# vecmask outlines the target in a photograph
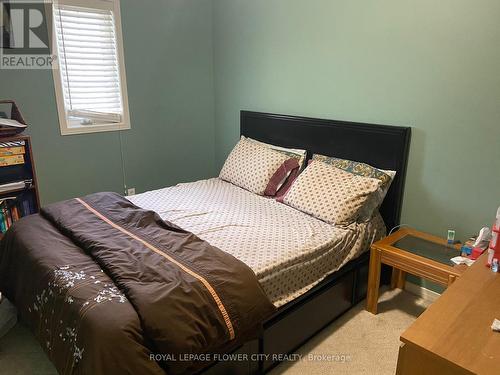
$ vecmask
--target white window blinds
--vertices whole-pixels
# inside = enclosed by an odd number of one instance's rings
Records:
[[[68,126],[97,125],[102,124],[119,123],[123,121],[124,114],[120,72],[115,20],[113,10],[101,9],[92,9],[74,6],[53,4],[53,16],[62,93]]]

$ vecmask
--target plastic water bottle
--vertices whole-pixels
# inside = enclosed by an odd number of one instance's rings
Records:
[[[491,233],[492,233],[491,240],[489,244],[489,257],[496,258],[500,258],[500,235],[499,237],[500,231],[500,206],[497,211],[497,214],[496,219],[493,225]]]
[[[498,272],[499,264],[498,259],[496,258],[494,258],[492,262],[491,268],[492,272]]]

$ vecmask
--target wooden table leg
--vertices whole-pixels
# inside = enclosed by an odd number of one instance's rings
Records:
[[[406,276],[406,272],[400,270],[398,276],[397,282],[396,283],[396,287],[400,289],[404,290],[405,286]]]
[[[449,275],[448,280],[448,286],[449,286],[456,280],[456,276],[454,275]]]
[[[393,268],[391,278],[391,289],[397,288],[405,290],[404,289],[406,276],[406,272],[403,271],[394,267]]]
[[[397,287],[397,284],[400,276],[399,275],[401,271],[398,269],[394,267],[393,266],[391,277],[390,288],[393,289]]]
[[[381,267],[381,262],[380,251],[375,248],[371,248],[369,267],[368,287],[367,294],[367,301],[366,310],[373,314],[377,314],[377,306],[378,302],[379,290]]]

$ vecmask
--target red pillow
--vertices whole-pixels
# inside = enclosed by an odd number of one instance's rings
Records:
[[[264,192],[264,195],[273,197],[284,190],[284,188],[288,189],[293,181],[297,177],[300,164],[296,158],[291,158],[282,163],[282,164],[276,171],[271,178],[268,183]]]
[[[276,194],[275,199],[279,202],[283,203],[284,198],[286,194],[291,187],[294,181],[295,181],[299,174],[299,168],[297,168],[292,171],[285,182],[281,187]]]

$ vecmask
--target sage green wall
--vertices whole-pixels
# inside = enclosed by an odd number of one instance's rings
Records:
[[[435,1],[366,0],[362,1],[318,0],[192,0],[144,1],[122,0],[122,18],[132,130],[122,132],[122,146],[117,132],[62,137],[59,132],[51,71],[0,71],[0,97],[16,99],[31,126],[42,198],[45,203],[100,190],[123,191],[121,151],[123,151],[127,186],[136,186],[139,191],[210,176],[218,169],[238,137],[239,109],[246,109],[339,119],[413,126],[414,130],[402,222],[441,235],[447,227],[457,228],[460,238],[490,223],[500,199],[500,75],[498,71],[500,64],[500,3],[496,1],[443,0]]]
[[[46,203],[98,191],[108,190],[122,192],[123,186],[121,151],[123,150],[126,181],[127,185],[142,191],[185,181],[207,177],[213,174],[214,164],[213,60],[212,51],[212,5],[210,0],[188,0],[148,1],[121,0],[123,34],[132,130],[122,132],[122,149],[118,132],[65,136],[60,136],[52,75],[50,71],[33,70],[13,71],[0,70],[0,98],[15,98],[30,125],[42,200]]]
[[[456,228],[460,238],[475,232],[484,225],[490,225],[500,202],[500,1],[441,0],[362,0],[214,0],[214,48],[216,119],[216,158],[218,167],[238,138],[240,109],[244,109],[385,124],[413,126],[413,135],[402,221],[429,232],[444,235],[447,228]]]

